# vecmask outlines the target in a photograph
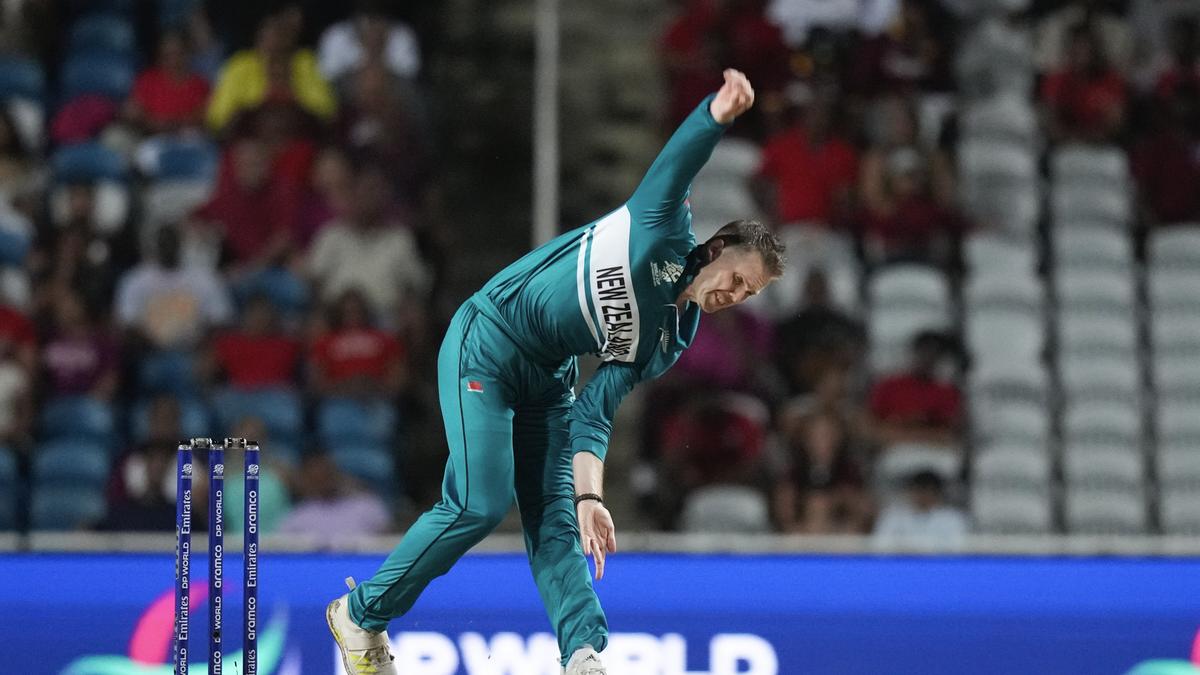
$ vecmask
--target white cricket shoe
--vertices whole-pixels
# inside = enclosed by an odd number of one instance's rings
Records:
[[[562,671],[564,675],[607,675],[607,672],[596,651],[590,645],[586,645],[575,651]]]
[[[372,632],[365,630],[353,622],[348,613],[348,595],[344,595],[328,604],[326,612],[327,623],[340,650],[346,672],[352,675],[397,675],[386,632]],[[353,578],[347,578],[346,582],[350,589],[354,590],[355,584]]]

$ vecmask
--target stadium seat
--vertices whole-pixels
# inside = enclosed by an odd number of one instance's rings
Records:
[[[130,20],[122,16],[111,14],[90,14],[78,18],[70,28],[68,43],[68,53],[103,53],[133,58],[136,48],[134,30]]]
[[[214,188],[213,184],[207,181],[191,181],[162,180],[153,182],[144,188],[142,195],[143,221],[141,236],[147,239],[152,239],[154,234],[160,227],[178,222],[191,214],[210,199]]]
[[[1073,400],[1085,398],[1091,400],[1107,398],[1119,401],[1139,401],[1142,387],[1141,374],[1136,359],[1126,358],[1099,358],[1088,355],[1063,357],[1059,363],[1062,382],[1067,398]]]
[[[1185,490],[1167,489],[1161,493],[1159,503],[1160,523],[1165,534],[1176,535],[1200,535],[1200,494],[1193,489]]]
[[[1132,273],[1107,270],[1069,268],[1061,270],[1056,279],[1056,290],[1060,304],[1071,309],[1080,310],[1103,311],[1128,315],[1135,303],[1134,283]]]
[[[1043,304],[1043,288],[1040,282],[1032,276],[1032,270],[1026,271],[1023,275],[1012,270],[1000,270],[995,272],[977,272],[972,275],[963,289],[965,306],[968,312],[974,312],[995,309],[999,310],[1037,312],[1041,311]]]
[[[876,474],[882,488],[887,492],[901,487],[913,474],[923,471],[930,471],[937,474],[949,484],[959,483],[964,459],[958,449],[930,446],[919,444],[904,443],[891,446],[883,450],[876,468]]]
[[[1051,482],[1051,458],[1049,453],[1037,448],[1031,448],[1021,444],[998,444],[985,446],[979,450],[972,464],[972,487],[976,489],[983,487],[1003,489],[1047,490]]]
[[[336,465],[343,471],[366,484],[374,491],[382,495],[390,497],[401,492],[401,487],[398,483],[395,469],[396,459],[387,445],[381,445],[350,443],[331,443],[329,446],[331,455]]]
[[[198,389],[194,367],[194,356],[190,353],[175,351],[163,351],[147,355],[141,359],[138,365],[138,385],[140,395],[147,396],[162,393],[172,393],[182,397],[194,394]]]
[[[1122,192],[1129,190],[1129,169],[1126,151],[1116,146],[1099,147],[1079,144],[1063,145],[1051,154],[1050,160],[1051,174],[1056,185],[1063,182],[1082,182],[1096,185],[1101,188]]]
[[[1046,340],[1046,333],[1041,313],[1027,310],[1013,311],[996,311],[972,312],[967,315],[964,328],[967,348],[977,366],[985,368],[1002,367],[1007,364],[1033,364],[1040,363]]]
[[[1033,184],[1037,179],[1037,154],[1033,148],[1005,141],[998,141],[983,137],[967,136],[958,146],[958,169],[967,180],[983,183],[994,181],[1002,181],[1011,184],[1021,181]]]
[[[116,429],[115,414],[112,404],[86,396],[73,396],[51,399],[41,410],[39,427],[41,438],[50,440],[82,441],[110,446],[115,440]]]
[[[1152,268],[1148,276],[1148,289],[1153,310],[1159,314],[1175,311],[1186,311],[1195,314],[1200,307],[1200,268],[1179,268],[1165,267],[1163,268]]]
[[[34,449],[32,473],[34,486],[40,489],[44,486],[77,486],[81,488],[94,487],[101,490],[109,476],[111,461],[108,449],[105,445],[77,440],[58,440],[41,444]]]
[[[39,103],[45,103],[45,74],[41,65],[36,60],[17,56],[6,56],[0,59],[0,99],[5,101],[15,98],[25,99]]]
[[[697,489],[687,496],[681,519],[681,530],[690,533],[762,533],[770,531],[769,509],[766,498],[760,491],[749,487],[730,485],[713,485]]]
[[[998,361],[985,362],[973,368],[969,376],[969,387],[973,398],[982,398],[996,401],[1005,400],[1027,401],[1044,404],[1047,400],[1049,387],[1048,376],[1045,367],[1036,361]]]
[[[1081,310],[1063,308],[1058,315],[1059,350],[1060,358],[1069,355],[1079,357],[1103,355],[1135,361],[1138,345],[1137,328],[1130,314],[1097,312],[1091,309]]]
[[[1155,230],[1149,240],[1148,257],[1151,265],[1157,269],[1177,268],[1194,271],[1200,266],[1200,224],[1178,224],[1171,227]]]
[[[91,182],[104,180],[121,181],[125,180],[127,167],[124,159],[117,152],[98,143],[81,143],[60,148],[50,159],[55,181],[59,183],[70,182]]]
[[[1132,199],[1129,190],[1116,190],[1098,186],[1074,184],[1055,185],[1052,191],[1051,206],[1054,221],[1058,223],[1077,222],[1085,221],[1093,223],[1097,226],[1119,230],[1126,230],[1132,218]]]
[[[1118,444],[1135,448],[1140,441],[1142,428],[1141,412],[1136,404],[1108,401],[1080,401],[1071,403],[1067,408],[1063,421],[1064,435],[1068,442],[1089,442]]]
[[[869,289],[868,296],[875,307],[891,307],[899,305],[915,307],[923,307],[946,312],[949,305],[950,293],[947,281],[942,273],[935,268],[923,265],[909,264],[899,264],[885,267],[876,272],[869,281]]]
[[[1145,497],[1142,490],[1085,489],[1067,489],[1065,497],[1065,520],[1068,532],[1082,534],[1107,535],[1125,534],[1132,535],[1146,533],[1148,516]]]
[[[1126,489],[1138,490],[1146,479],[1142,452],[1136,447],[1113,445],[1096,445],[1088,443],[1068,443],[1064,451],[1063,467],[1065,480],[1072,487]]]
[[[1200,399],[1161,399],[1156,407],[1158,437],[1160,442],[1169,444],[1200,443]]]
[[[164,139],[158,142],[146,142],[138,153],[138,166],[141,171],[154,180],[178,181],[199,181],[213,184],[216,179],[219,160],[219,153],[216,146],[205,140],[190,140]]]
[[[186,397],[178,399],[180,410],[180,430],[184,437],[190,438],[210,436],[213,432],[210,412],[203,400],[197,397]],[[152,401],[143,399],[134,406],[131,422],[131,432],[134,442],[145,442],[149,436],[149,413]]]
[[[1155,390],[1161,396],[1168,399],[1177,399],[1200,398],[1200,348],[1194,351],[1181,353],[1175,352],[1156,353],[1153,360]]]
[[[1132,241],[1128,235],[1118,231],[1060,227],[1055,229],[1052,239],[1056,267],[1087,270],[1106,269],[1127,274],[1130,272],[1133,262]]]
[[[131,90],[135,74],[133,63],[129,58],[111,55],[76,53],[67,61],[62,70],[59,101],[67,102],[83,94],[97,94],[122,102]]]
[[[975,420],[976,431],[984,438],[996,443],[1006,443],[1019,444],[1032,449],[1046,448],[1050,431],[1050,420],[1046,405],[1037,403],[1017,401],[1006,401],[980,411]]]
[[[321,441],[330,447],[352,443],[362,443],[382,445],[390,444],[396,430],[396,417],[394,409],[388,402],[381,400],[363,402],[347,398],[336,397],[326,399],[319,404],[317,415],[317,430]]]
[[[1024,237],[1008,236],[1002,234],[981,233],[968,235],[964,244],[964,256],[969,269],[973,275],[988,275],[993,272],[998,276],[1007,276],[1011,278],[1022,278],[1035,272],[1037,265],[1037,252],[1031,241]]]
[[[93,524],[103,519],[106,512],[106,505],[102,489],[62,485],[50,487],[36,487],[33,492],[31,502],[31,528],[36,531],[61,531],[72,530]]]
[[[1027,97],[1010,93],[1003,93],[982,100],[971,102],[966,106],[961,118],[961,133],[964,138],[979,139],[1021,145],[1035,150],[1041,139],[1036,112]]]
[[[758,171],[761,162],[762,151],[754,142],[745,139],[733,137],[725,137],[720,140],[708,161],[697,176],[697,180],[706,181],[728,180],[735,182],[744,182]]]
[[[1195,445],[1190,443],[1175,444],[1167,443],[1161,443],[1155,455],[1158,481],[1160,488],[1172,487],[1187,490],[1200,491],[1200,452],[1197,452]]]
[[[999,534],[1038,534],[1049,533],[1053,526],[1053,515],[1051,499],[1048,491],[979,488],[972,490],[970,497],[971,512],[976,527],[980,532]]]
[[[968,214],[977,222],[985,225],[994,230],[1006,233],[1010,236],[1032,237],[1042,212],[1042,200],[1041,189],[1036,182],[1026,181],[1007,184],[991,179],[972,180],[964,177],[960,189]]]
[[[233,284],[232,289],[235,298],[239,304],[243,304],[255,295],[264,294],[271,300],[272,305],[285,315],[296,318],[303,314],[308,307],[310,299],[310,288],[307,282],[285,267],[270,267],[248,275],[238,282]]]
[[[295,448],[303,442],[304,418],[303,404],[298,393],[292,389],[278,388],[248,391],[226,388],[215,394],[214,401],[220,428],[227,433],[245,417],[255,417],[261,420],[266,427],[272,444],[276,442]]]

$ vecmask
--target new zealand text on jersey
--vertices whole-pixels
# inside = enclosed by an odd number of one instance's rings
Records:
[[[603,352],[613,358],[620,359],[627,356],[633,342],[633,325],[634,310],[629,295],[624,268],[619,266],[601,268],[597,270],[595,283],[602,317],[605,325],[606,344]]]

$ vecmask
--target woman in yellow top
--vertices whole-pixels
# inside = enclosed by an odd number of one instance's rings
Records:
[[[240,51],[231,56],[222,67],[207,111],[207,123],[215,132],[224,129],[239,113],[256,108],[265,102],[279,100],[292,101],[319,119],[328,121],[336,113],[337,103],[333,89],[320,73],[317,60],[312,50],[295,48],[295,31],[291,30],[281,15],[267,17],[259,27],[254,48]]]

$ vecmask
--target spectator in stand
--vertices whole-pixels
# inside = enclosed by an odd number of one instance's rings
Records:
[[[202,127],[209,93],[209,83],[192,69],[186,36],[181,31],[169,30],[162,33],[159,39],[157,59],[155,65],[142,71],[135,81],[131,95],[125,106],[125,117],[137,127],[151,134],[173,132],[183,129]]]
[[[147,438],[129,451],[119,460],[110,477],[107,492],[108,509],[106,517],[99,527],[106,530],[150,531],[171,529],[174,525],[176,486],[176,460],[177,444],[183,436],[179,401],[171,395],[162,395],[152,400],[148,409]],[[203,504],[195,490],[200,489],[206,495],[204,472],[196,470],[193,486],[193,504]],[[199,527],[207,518],[206,509],[193,509],[193,527]]]
[[[16,307],[5,304],[0,304],[0,350],[30,374],[35,372],[38,358],[37,331],[34,323]]]
[[[324,224],[345,219],[352,213],[354,198],[352,167],[345,151],[336,145],[325,146],[316,156],[311,173],[309,185],[300,209],[300,218],[295,245],[299,251],[306,251]]]
[[[395,398],[406,384],[407,370],[404,347],[394,336],[375,327],[365,295],[356,289],[349,289],[342,294],[329,310],[328,328],[316,340],[311,349],[309,371],[312,389],[317,396],[348,396],[358,398]]]
[[[212,343],[209,358],[209,368],[215,379],[220,379],[236,390],[251,390],[293,386],[297,379],[303,349],[299,342],[280,330],[278,313],[268,296],[259,294],[250,298],[243,309],[240,328],[222,333]]]
[[[1137,141],[1131,151],[1131,170],[1138,184],[1138,195],[1146,212],[1146,220],[1152,224],[1166,224],[1200,221],[1200,191],[1195,190],[1200,180],[1200,81],[1180,81],[1177,86],[1172,86],[1167,97],[1158,99],[1159,103],[1150,110],[1151,122],[1149,132]]]
[[[335,546],[339,541],[361,536],[386,533],[391,525],[387,507],[379,496],[370,492],[341,471],[327,453],[317,452],[306,457],[300,470],[297,485],[295,506],[279,528],[279,532],[314,539],[318,545]]]
[[[1194,88],[1200,85],[1200,21],[1195,17],[1180,17],[1171,22],[1169,27],[1168,42],[1169,61],[1155,82],[1154,90],[1159,106],[1168,106],[1171,99],[1180,88],[1189,86]]]
[[[897,547],[942,550],[957,550],[963,548],[969,529],[968,521],[962,511],[946,504],[944,482],[938,474],[927,471],[915,473],[908,481],[905,500],[886,506],[877,522],[873,534],[873,542],[879,546],[893,548]]]
[[[207,121],[212,130],[221,131],[240,114],[254,109],[268,101],[283,101],[294,102],[317,119],[329,121],[336,112],[337,104],[332,88],[319,71],[315,55],[308,49],[298,47],[296,43],[298,36],[287,11],[267,16],[260,24],[253,49],[243,50],[230,57],[221,70],[207,112]]]
[[[828,281],[823,271],[815,269],[810,271],[805,280],[803,293],[804,305],[800,312],[782,323],[777,330],[776,363],[790,393],[794,395],[811,392],[815,389],[822,374],[832,366],[850,371],[861,362],[866,347],[866,331],[861,322],[834,306],[830,293]]]
[[[415,208],[421,201],[420,196],[428,180],[430,149],[427,144],[431,134],[421,118],[418,93],[413,84],[398,80],[381,65],[366,65],[349,77],[349,102],[343,108],[338,127],[343,146],[355,154],[368,157],[389,167],[391,177],[401,196],[400,203]]]
[[[34,286],[34,308],[37,316],[49,316],[58,298],[65,294],[78,294],[84,305],[99,316],[108,315],[119,273],[118,265],[112,258],[113,251],[106,240],[84,224],[67,225],[59,231],[49,233],[49,242],[44,242],[35,250],[29,265]]]
[[[838,132],[834,124],[832,103],[826,96],[816,96],[805,86],[793,88],[797,105],[795,122],[787,129],[771,137],[764,146],[761,165],[757,175],[758,192],[775,223],[784,226],[806,225],[827,228],[838,224],[850,206],[858,171],[858,157],[853,145]]]
[[[1105,47],[1090,23],[1080,23],[1072,28],[1069,34],[1069,49],[1064,67],[1048,74],[1042,82],[1041,96],[1046,107],[1052,136],[1061,139],[1072,139],[1093,142],[1112,142],[1121,129],[1125,120],[1127,92],[1124,78],[1110,63]]]
[[[779,26],[765,16],[767,0],[723,0],[719,24],[723,29],[723,39],[727,53],[728,65],[742,71],[755,85],[756,90],[768,96],[783,90],[789,76],[789,61],[790,55]]]
[[[737,308],[710,316],[701,324],[691,345],[681,356],[672,370],[672,379],[680,381],[690,388],[698,386],[724,391],[741,391],[766,396],[773,394],[778,386],[776,375],[761,355],[770,353],[774,346],[774,335],[770,324],[752,313]]]
[[[863,532],[871,511],[871,505],[865,486],[864,469],[854,455],[854,436],[849,423],[834,411],[822,408],[813,409],[802,404],[791,404],[781,414],[780,430],[786,451],[784,472],[773,488],[774,508],[779,527],[783,532],[811,534],[850,534]]]
[[[865,209],[861,217],[869,258],[877,262],[900,260],[918,260],[946,266],[952,263],[953,249],[952,241],[964,228],[963,222],[956,213],[940,204],[934,191],[927,164],[918,151],[910,147],[895,149],[887,158],[881,190],[873,193],[872,200],[864,200]]]
[[[672,527],[689,493],[699,488],[710,485],[757,485],[762,483],[765,466],[765,450],[769,419],[768,406],[750,395],[725,393],[704,395],[693,393],[689,400],[677,411],[663,419],[661,438],[661,475],[671,477],[659,485],[658,519],[661,527]]]
[[[949,15],[939,4],[923,0],[900,0],[898,18],[887,32],[867,40],[857,49],[857,60],[845,82],[854,92],[869,97],[890,93],[943,92],[953,90],[953,77],[949,46],[944,42],[952,29]]]
[[[389,10],[393,5],[383,0],[358,0],[354,14],[350,18],[327,28],[321,37],[319,47],[319,63],[322,74],[329,82],[335,82],[367,66],[375,64],[382,66],[395,77],[414,80],[420,72],[421,56],[417,36],[411,27],[390,17]]]
[[[679,0],[679,14],[668,26],[661,39],[660,48],[667,75],[668,98],[667,109],[667,125],[673,127],[685,118],[695,107],[695,102],[702,99],[717,88],[719,82],[714,79],[714,73],[720,72],[720,63],[723,56],[716,30],[717,11],[713,0]]]
[[[1034,62],[1043,74],[1067,68],[1072,59],[1072,34],[1082,24],[1089,25],[1098,42],[1104,44],[1111,63],[1122,73],[1128,72],[1134,53],[1134,40],[1129,19],[1122,15],[1126,2],[1109,0],[1069,0],[1065,2],[1046,3],[1060,6],[1058,10],[1048,15],[1039,22],[1036,28]],[[1167,4],[1155,0],[1156,4]]]
[[[884,447],[902,443],[912,443],[956,449],[961,447],[963,418],[962,397],[957,387],[939,376],[939,370],[952,351],[945,336],[937,332],[925,331],[918,334],[912,341],[911,365],[908,371],[885,377],[875,385],[870,394],[869,406],[878,443]]]
[[[230,431],[230,437],[257,441],[265,451],[261,453],[259,466],[258,523],[260,534],[270,534],[276,532],[289,513],[292,505],[291,496],[287,486],[291,468],[279,460],[279,454],[271,452],[272,444],[263,421],[255,417],[245,417],[237,422]],[[224,488],[226,533],[236,535],[243,531],[244,511],[244,473],[239,470],[227,470]],[[229,469],[244,467],[244,450],[232,449],[225,453],[225,466]]]
[[[116,318],[121,326],[131,332],[135,344],[145,344],[161,350],[189,349],[200,343],[211,329],[229,322],[233,312],[228,292],[219,276],[211,269],[195,266],[183,267],[180,260],[180,235],[175,227],[163,227],[156,235],[155,255],[128,271],[119,282],[116,298]]]
[[[210,202],[197,212],[197,226],[211,225],[221,235],[236,273],[251,271],[283,263],[292,248],[293,238],[298,226],[300,190],[297,184],[271,171],[271,157],[265,144],[255,139],[242,139],[229,149],[230,160],[224,164],[216,192]]]
[[[101,401],[111,401],[116,393],[118,381],[119,351],[115,341],[97,326],[77,294],[66,292],[58,298],[54,305],[54,326],[53,331],[41,350],[41,367],[45,384],[45,394],[50,397],[86,395]]]
[[[378,316],[391,318],[398,315],[397,308],[402,305],[419,306],[427,291],[428,275],[419,254],[415,237],[397,218],[388,171],[381,164],[366,162],[359,165],[355,174],[353,211],[348,218],[326,224],[312,243],[309,258],[309,273],[315,282],[319,297],[328,302],[340,297],[350,288],[358,288],[366,298],[370,311]]]
[[[769,18],[780,26],[789,45],[798,48],[809,42],[812,35],[819,30],[824,30],[844,34],[856,32],[868,37],[877,36],[895,21],[899,3],[894,0],[823,0],[819,3],[808,0],[771,0],[766,11]]]
[[[35,176],[37,162],[33,152],[27,147],[16,126],[11,112],[5,107],[0,106],[0,201],[10,200],[13,196],[26,189],[29,183]]]

